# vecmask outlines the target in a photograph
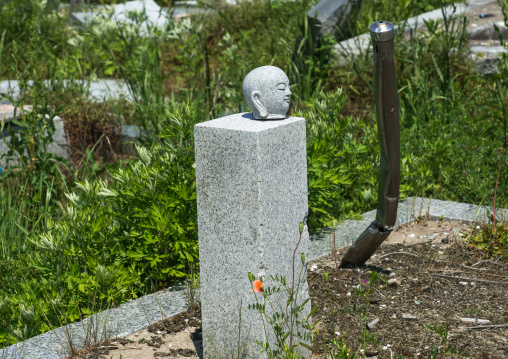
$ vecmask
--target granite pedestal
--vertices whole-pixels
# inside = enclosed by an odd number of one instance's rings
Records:
[[[305,119],[292,117],[282,120],[263,121],[253,119],[250,113],[229,116],[195,125],[196,177],[203,338],[204,359],[227,355],[237,351],[238,342],[246,344],[246,358],[266,358],[266,353],[260,354],[261,348],[256,344],[256,340],[265,342],[266,338],[261,315],[254,310],[248,310],[248,304],[256,304],[255,295],[263,304],[263,294],[252,292],[248,276],[249,271],[257,277],[263,276],[265,288],[277,285],[269,276],[285,276],[289,287],[291,286],[293,253],[299,239],[299,222],[305,221],[308,209]],[[298,276],[302,267],[300,254],[308,252],[309,244],[308,227],[304,226],[302,238],[295,257],[295,290]],[[269,296],[277,312],[286,313],[287,292],[282,287],[280,293]],[[304,266],[297,298],[298,305],[308,298],[308,288],[306,280],[306,266]],[[269,341],[272,348],[276,348],[273,329],[265,323]],[[310,311],[310,300],[305,307],[303,314],[307,315]],[[273,312],[267,302],[266,314],[271,317]],[[301,352],[309,358],[309,354],[301,346]]]

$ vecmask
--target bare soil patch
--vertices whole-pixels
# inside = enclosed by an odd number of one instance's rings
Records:
[[[364,357],[381,359],[396,358],[401,355],[405,358],[427,358],[436,347],[440,353],[446,345],[435,332],[428,329],[425,325],[442,327],[449,326],[448,345],[469,352],[469,358],[508,358],[508,327],[494,327],[508,323],[508,264],[495,260],[485,258],[484,253],[468,246],[468,236],[473,225],[457,221],[436,221],[398,227],[364,267],[340,270],[344,288],[343,297],[332,253],[309,264],[308,278],[312,307],[319,307],[312,319],[321,321],[317,325],[319,332],[317,345],[318,358],[324,358],[322,343],[330,343],[332,339],[339,342],[344,338],[349,348],[356,350],[362,348]],[[124,339],[114,339],[104,343],[102,347],[84,354],[82,358],[181,358],[202,358],[200,305],[196,304],[193,308],[174,317],[168,318]],[[369,286],[364,280],[369,278],[369,271],[374,271],[384,276],[391,284],[382,281],[372,285],[369,295],[358,295],[358,285],[367,290]],[[489,322],[464,322],[461,318],[483,319]],[[373,335],[374,339],[363,346],[363,337]],[[337,308],[343,308],[343,298],[349,313],[337,312]],[[329,292],[324,279],[324,272],[329,273]],[[378,323],[372,328],[365,329],[367,324],[378,319]],[[338,263],[347,248],[337,251]]]
[[[309,271],[308,281],[312,304],[320,306],[313,320],[321,319],[320,328],[326,343],[333,339],[340,341],[347,327],[346,318],[350,331],[346,338],[349,347],[356,349],[363,348],[366,357],[389,358],[396,354],[408,358],[428,358],[436,344],[441,352],[445,345],[439,336],[424,325],[443,327],[449,326],[448,345],[469,352],[469,358],[508,358],[508,328],[469,329],[483,324],[464,322],[460,318],[471,318],[488,320],[488,325],[508,324],[508,264],[484,258],[484,253],[469,246],[467,240],[471,230],[471,224],[445,221],[429,221],[422,224],[413,224],[397,228],[365,267],[340,271],[346,294],[346,305],[350,308],[368,307],[367,315],[362,321],[360,315],[351,313],[337,315],[338,319],[333,324],[330,297],[334,307],[339,307],[342,303],[339,281],[332,254],[318,260],[315,271]],[[394,284],[380,283],[372,286],[370,297],[356,295],[357,286],[369,287],[362,281],[369,277],[368,271],[375,271],[386,276]],[[323,287],[323,272],[329,272],[330,298]],[[363,335],[375,335],[376,341],[362,346]],[[364,332],[363,327],[378,318],[378,324]],[[346,248],[336,254],[340,259]]]

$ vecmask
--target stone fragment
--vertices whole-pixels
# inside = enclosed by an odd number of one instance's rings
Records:
[[[407,313],[403,313],[402,316],[403,319],[407,321],[413,321],[417,320],[417,317],[411,314]]]
[[[399,285],[398,284],[397,280],[396,278],[392,278],[388,280],[388,285],[393,286]]]
[[[490,321],[485,319],[467,318],[461,318],[459,319],[463,322],[479,324],[486,324],[490,323]]]
[[[375,319],[366,325],[370,329],[373,329],[379,322],[380,320],[381,319],[377,318]]]
[[[474,61],[476,65],[476,71],[481,74],[486,75],[492,75],[499,72],[499,66],[501,62],[501,58],[497,57],[486,57],[482,56],[480,57],[476,57]],[[477,50],[481,46],[476,46]],[[502,48],[500,45],[498,48]],[[482,48],[487,48],[486,46]]]

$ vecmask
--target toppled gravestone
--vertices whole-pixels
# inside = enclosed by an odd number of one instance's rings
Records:
[[[47,150],[56,155],[64,158],[70,161],[71,159],[70,150],[68,145],[67,136],[64,126],[63,120],[56,115],[53,120],[55,131],[52,137],[53,138],[53,142],[49,144]],[[14,112],[14,106],[7,104],[0,104],[0,122],[3,118],[5,125],[3,131],[0,137],[0,156],[8,152],[9,148],[7,144],[10,140],[10,135],[7,126],[12,125],[16,135],[16,131],[19,130],[19,126],[10,123],[13,119],[17,119],[21,118],[21,110],[18,108],[15,115]],[[6,168],[8,166],[20,165],[16,160],[10,160],[7,165],[7,159],[3,157],[4,158],[0,158],[0,167]],[[22,111],[31,111],[31,106],[25,106]],[[28,155],[26,151],[24,155]]]
[[[317,40],[327,35],[331,35],[338,38],[342,37],[342,34],[338,33],[336,28],[347,29],[347,21],[356,14],[359,9],[361,4],[361,0],[322,0],[310,10],[307,14],[308,21],[311,26],[313,34],[313,39]]]
[[[153,0],[135,0],[113,5],[112,10],[112,20],[118,24],[129,25],[133,25],[137,20],[133,19],[131,15],[133,13],[143,14],[145,17],[140,28],[140,36],[148,36],[151,27],[160,28],[166,27],[169,22],[167,13]],[[77,12],[71,13],[72,18],[82,25],[87,25],[87,23],[95,19],[102,12],[98,11],[94,11],[90,12]]]
[[[506,40],[508,37],[508,31],[506,26],[503,21],[499,21],[494,23],[492,23],[482,26],[476,28],[471,31],[468,35],[468,39],[473,40],[481,40],[486,41],[490,40],[499,41],[499,35],[495,29],[497,27],[503,39]]]

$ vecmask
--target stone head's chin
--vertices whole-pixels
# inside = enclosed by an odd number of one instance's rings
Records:
[[[290,105],[290,102],[288,101],[284,101],[284,108],[283,106],[284,111],[282,112],[286,113],[289,109]]]

